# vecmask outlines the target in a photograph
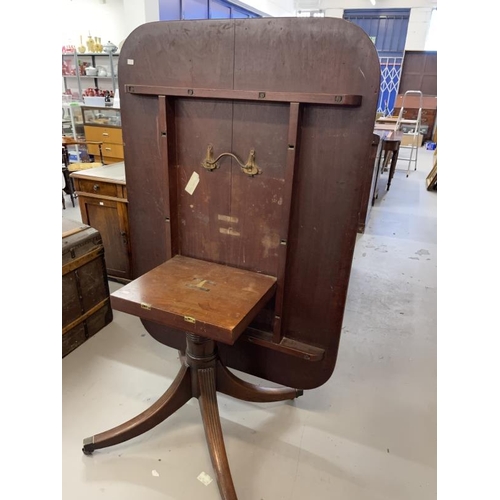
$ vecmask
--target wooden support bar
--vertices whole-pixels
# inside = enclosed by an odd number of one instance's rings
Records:
[[[246,333],[240,338],[248,342],[268,348],[272,350],[310,361],[320,361],[324,358],[325,350],[321,348],[285,337],[283,337],[279,343],[275,343],[273,339],[273,334],[269,332],[265,332],[254,328],[247,328]]]
[[[218,89],[172,87],[141,85],[125,84],[125,92],[134,94],[167,96],[221,99],[240,100],[282,102],[291,102],[340,106],[349,106],[356,107],[361,105],[362,99],[362,95],[348,94],[299,93],[295,92],[254,91],[246,90]]]
[[[283,327],[282,314],[285,285],[286,265],[288,250],[289,224],[290,218],[293,188],[293,183],[295,167],[297,162],[299,146],[299,133],[301,117],[301,105],[295,101],[290,104],[290,112],[288,133],[287,156],[285,174],[284,191],[280,229],[280,243],[278,267],[277,282],[277,288],[275,304],[274,332],[273,336],[274,342],[279,343],[282,337]]]
[[[162,164],[166,167],[163,169],[164,197],[164,214],[166,238],[167,260],[171,258],[178,253],[178,236],[177,213],[177,172],[175,166],[175,135],[174,104],[164,95],[158,95],[159,110],[158,119],[158,138],[159,148]]]

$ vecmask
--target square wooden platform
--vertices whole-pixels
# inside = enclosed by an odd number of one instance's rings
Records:
[[[275,293],[276,281],[274,277],[178,255],[126,285],[111,295],[111,304],[114,309],[181,330],[232,345],[260,310]]]

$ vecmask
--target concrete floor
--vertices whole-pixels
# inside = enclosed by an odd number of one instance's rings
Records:
[[[436,498],[436,208],[437,193],[425,190],[425,178],[432,166],[432,152],[419,150],[419,169],[406,178],[404,172],[397,170],[390,190],[373,210],[365,234],[358,236],[337,364],[331,379],[324,386],[308,391],[295,402],[259,404],[241,402],[220,394],[218,398],[226,447],[239,500],[427,500]],[[204,436],[197,400],[193,400],[159,426],[134,440],[84,456],[81,451],[82,439],[121,423],[143,411],[162,394],[179,371],[177,352],[152,340],[137,319],[116,311],[112,323],[61,361],[63,374],[62,413],[63,500],[107,499],[112,500],[221,500],[215,480],[206,485],[196,478],[203,472],[214,478]],[[79,210],[69,205],[62,215],[80,221]],[[112,292],[121,286],[110,281]],[[244,375],[248,381],[266,383]]]

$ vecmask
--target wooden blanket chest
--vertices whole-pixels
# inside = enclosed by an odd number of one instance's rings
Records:
[[[112,321],[112,310],[110,305],[109,292],[102,239],[100,233],[95,229],[80,222],[73,221],[63,218],[62,225],[62,358],[68,354]]]

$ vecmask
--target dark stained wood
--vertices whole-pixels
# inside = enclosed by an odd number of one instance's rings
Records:
[[[372,142],[380,74],[378,56],[372,42],[360,28],[342,19],[280,19],[159,22],[146,24],[134,30],[123,45],[119,65],[121,103],[131,227],[134,281],[112,294],[113,307],[139,317],[152,337],[182,352],[183,369],[190,373],[191,395],[199,399],[209,450],[222,499],[236,499],[223,440],[216,398],[217,390],[251,401],[273,401],[298,397],[303,389],[318,387],[329,379],[335,367],[363,189]],[[230,367],[298,389],[262,389],[237,379],[224,366]],[[133,419],[131,425],[111,434],[126,439],[148,428],[156,420],[150,417]],[[261,173],[252,177],[245,174],[234,157],[245,163],[251,149]],[[201,165],[211,144],[215,157],[226,152],[216,170],[208,171]],[[84,441],[84,452],[91,452],[95,439]],[[177,226],[169,232],[164,229],[167,218]],[[272,329],[278,311],[282,323]],[[353,100],[337,100],[335,96],[353,96]],[[283,286],[275,297],[277,279]]]
[[[200,393],[199,402],[206,438],[212,465],[216,475],[220,495],[222,500],[237,500],[236,490],[233,483],[224,442],[217,402],[216,387],[216,374],[214,365],[210,367],[197,369],[198,385]]]
[[[242,400],[256,402],[269,402],[287,400],[291,400],[304,394],[302,390],[283,388],[268,388],[262,387],[243,381],[234,375],[219,361],[216,366],[217,390],[225,394]]]
[[[427,131],[424,135],[423,140],[431,140],[436,127],[437,113],[437,95],[430,96],[424,95],[422,104],[421,121],[421,126],[427,126]],[[417,120],[418,110],[420,106],[420,100],[418,96],[410,95],[404,101],[404,107],[402,115],[402,119],[413,120]],[[403,94],[399,94],[397,97],[393,114],[394,117],[398,117],[402,106],[403,106]]]
[[[262,173],[253,177],[244,174],[237,163],[233,159],[231,185],[227,187],[230,192],[232,222],[220,221],[220,229],[233,228],[233,232],[229,234],[230,254],[226,264],[266,274],[277,275],[280,241],[280,226],[284,213],[283,209],[287,150],[287,141],[289,114],[289,105],[280,103],[234,102],[233,107],[232,150],[246,161],[250,150],[255,148],[256,162]]]
[[[87,196],[81,191],[77,191],[79,194],[79,204],[83,222],[95,228],[101,233],[106,252],[105,256],[107,272],[110,278],[120,278],[126,280],[130,278],[129,243],[128,240],[128,217],[126,204],[120,201],[110,200],[98,195],[91,197]]]
[[[437,51],[405,51],[399,89],[399,93],[402,94],[409,90],[420,90],[425,96],[437,96]]]
[[[386,189],[389,190],[396,169],[400,146],[404,134],[400,131],[378,129],[375,132],[381,139],[380,153],[377,160],[377,175],[380,176],[385,166],[389,159],[389,154],[391,158],[391,161]],[[382,157],[384,158],[382,167]]]
[[[128,205],[124,164],[122,162],[77,172],[71,174],[79,200],[80,213],[84,223],[97,229],[101,233],[105,251],[108,278],[126,283],[131,278],[130,263],[129,230],[128,219]]]
[[[124,442],[148,431],[163,421],[174,413],[193,397],[191,385],[191,372],[187,366],[183,366],[167,391],[150,407],[139,415],[120,425],[109,430],[90,437],[85,439],[83,449],[84,453],[90,453],[96,450]]]
[[[275,194],[278,201],[290,187],[285,179],[288,150],[289,104],[296,94],[316,95],[321,102],[325,95],[361,95],[359,106],[336,106],[332,104],[302,104],[302,117],[298,128],[301,144],[296,156],[287,246],[285,286],[280,337],[299,344],[304,351],[315,347],[325,354],[314,362],[287,350],[240,340],[232,346],[219,345],[219,353],[228,366],[289,386],[309,389],[323,384],[334,372],[362,194],[362,181],[370,154],[379,86],[380,70],[376,49],[360,28],[341,19],[310,19],[280,18],[257,20],[215,20],[148,23],[133,32],[123,46],[119,63],[119,75],[128,195],[133,208],[130,216],[134,278],[146,273],[168,259],[168,239],[165,235],[165,162],[158,153],[159,96],[168,95],[164,88],[190,89],[194,92],[183,97],[171,96],[174,112],[165,114],[175,123],[175,149],[168,163],[169,176],[177,172],[178,252],[183,255],[259,272],[278,277],[281,230],[283,207],[272,201]],[[200,166],[210,142],[216,155],[229,151],[245,161],[252,146],[263,174],[248,178],[231,158],[223,157],[217,170],[210,172]],[[147,329],[159,342],[182,349],[183,336],[179,329],[142,319]],[[272,336],[276,300],[273,296],[250,325]],[[127,85],[156,88],[159,94],[136,94],[124,91]],[[201,177],[192,196],[184,190],[194,171]],[[278,93],[289,102],[269,102],[272,93]],[[240,92],[257,94],[257,100],[243,100]],[[202,98],[198,89],[218,92]],[[265,257],[263,238],[266,231],[268,252]],[[266,97],[259,100],[258,92],[265,92]]]
[[[172,103],[168,102],[166,96],[159,96],[158,101],[159,106],[158,115],[158,129],[161,160],[165,165],[162,182],[165,186],[164,195],[165,232],[166,234],[166,253],[167,259],[171,258],[178,253],[177,222],[176,204],[177,180],[175,165],[175,130],[171,129],[174,127],[174,110],[172,107]],[[171,197],[174,197],[174,203],[171,203]],[[172,205],[174,209],[172,212]]]
[[[389,191],[394,175],[396,169],[400,146],[400,141],[396,140],[384,140],[383,146],[386,157],[388,153],[391,153],[391,162],[389,172],[387,187],[387,191]]]
[[[97,230],[79,222],[63,219],[62,236],[62,357],[66,356],[112,321],[113,316],[109,296],[109,289],[104,259],[104,248],[101,236]]]
[[[160,131],[164,129],[164,124],[160,124],[158,114],[159,107],[158,98],[148,97],[139,98],[133,110],[121,107],[122,121],[133,121],[140,117],[149,117],[141,127],[134,131],[122,128],[126,161],[127,198],[133,200],[134,210],[129,214],[130,226],[131,276],[135,277],[143,273],[145,269],[151,269],[165,260],[168,253],[169,244],[166,227],[168,214],[165,210],[166,202],[169,192],[169,187],[164,180],[164,159],[162,151],[162,137]],[[145,233],[152,242],[146,250],[142,247]],[[177,172],[169,169],[170,180]],[[141,197],[136,195],[138,186],[140,186]]]
[[[178,255],[164,263],[113,293],[111,298],[113,308],[149,320],[226,343],[232,345],[261,308],[275,291],[276,278]]]
[[[233,111],[231,102],[224,102],[197,99],[193,100],[178,99],[175,106],[178,177],[177,191],[178,209],[179,252],[183,255],[219,263],[228,263],[232,235],[220,233],[220,229],[229,227],[220,220],[220,216],[230,217],[231,195],[229,190],[221,191],[220,185],[231,185],[232,174],[230,158],[220,159],[220,168],[215,171],[208,171],[201,166],[209,144],[216,144],[215,154],[231,150],[232,127],[231,119]],[[186,188],[193,175],[199,175],[199,182],[192,193],[187,192]]]
[[[372,147],[368,161],[363,187],[359,216],[358,233],[363,233],[368,220],[372,205],[373,198],[377,189],[377,183],[379,176],[378,162],[376,161],[378,157],[380,142],[380,135],[373,133]]]
[[[277,271],[277,289],[274,309],[275,309],[273,329],[273,338],[275,343],[279,343],[282,338],[282,324],[283,300],[286,283],[286,271],[287,245],[289,237],[289,226],[293,189],[294,173],[297,162],[299,147],[300,109],[300,104],[296,102],[291,102],[288,129],[287,152],[286,169],[284,182],[283,205],[283,211],[280,223],[280,236],[279,259]]]
[[[246,401],[272,402],[293,399],[302,395],[303,391],[289,388],[264,388],[245,382],[234,375],[218,360],[215,342],[206,338],[187,333],[185,337],[185,347],[181,355],[181,369],[169,389],[149,408],[136,417],[112,429],[84,439],[82,451],[88,455],[99,449],[122,443],[148,431],[163,421],[194,397],[198,398],[209,452],[222,500],[238,500],[232,479],[224,443],[217,401],[216,390]]]
[[[422,110],[437,110],[437,96],[423,96],[422,103]],[[420,105],[420,97],[413,95],[411,95],[406,97],[404,104],[405,108],[412,109],[418,109]],[[395,110],[398,110],[402,107],[404,95],[402,94],[398,94],[395,104]],[[397,117],[397,113],[395,111],[394,115]]]
[[[167,96],[222,99],[276,102],[292,102],[316,104],[325,104],[339,106],[357,106],[361,105],[362,95],[338,94],[303,93],[289,92],[274,92],[263,89],[257,91],[225,90],[196,88],[184,88],[140,85],[126,84],[125,91],[132,94],[155,95],[163,95]]]
[[[310,361],[321,361],[325,354],[325,350],[311,345],[284,337],[283,336],[279,342],[274,341],[274,334],[269,332],[263,331],[253,327],[249,327],[241,338],[246,341],[287,355],[301,358]]]

